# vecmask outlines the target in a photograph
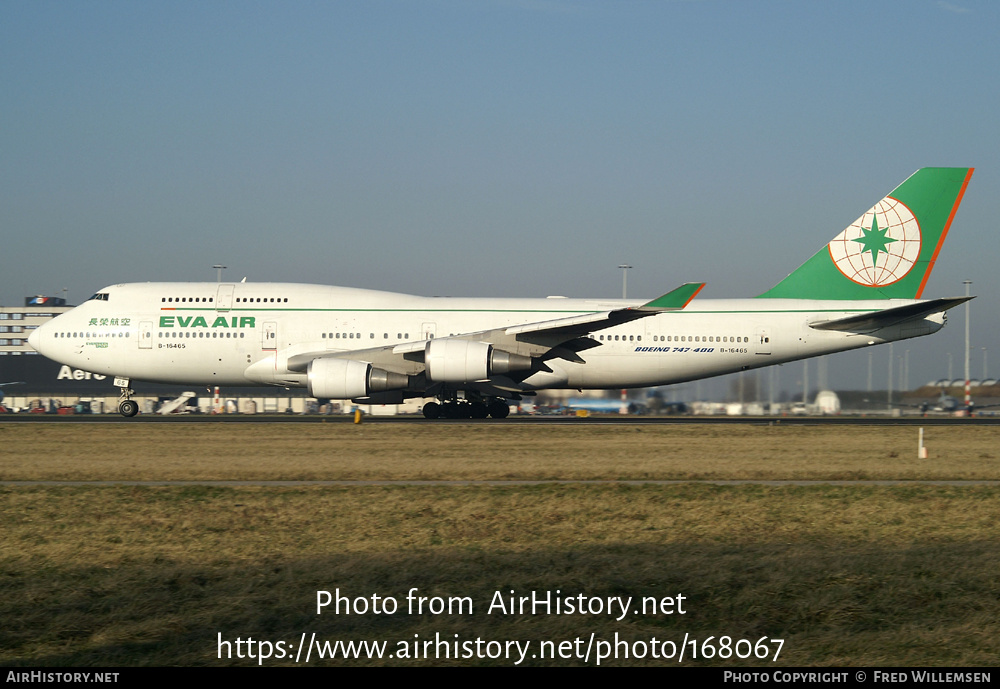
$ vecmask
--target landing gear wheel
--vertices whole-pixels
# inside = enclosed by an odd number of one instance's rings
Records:
[[[441,413],[441,405],[435,402],[429,402],[423,406],[423,414],[426,419],[436,419],[440,417]]]
[[[490,416],[495,419],[501,419],[506,418],[509,414],[509,405],[499,401],[495,401],[490,403],[488,408]]]
[[[441,409],[443,418],[454,419],[466,419],[471,418],[471,406],[468,402],[447,401],[442,404]]]
[[[139,406],[137,402],[128,399],[120,402],[119,409],[120,414],[125,417],[133,417],[139,412]]]

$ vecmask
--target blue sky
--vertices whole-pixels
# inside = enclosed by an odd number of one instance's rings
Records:
[[[68,292],[76,302],[105,285],[132,280],[215,280],[214,262],[226,263],[230,280],[318,282],[428,294],[480,296],[620,296],[622,262],[631,264],[629,294],[654,297],[685,281],[707,281],[702,297],[751,296],[772,286],[920,166],[975,166],[977,170],[924,296],[961,295],[963,279],[973,279],[974,376],[981,374],[981,348],[998,342],[1000,279],[997,275],[1000,156],[997,133],[1000,7],[984,0],[949,2],[617,2],[393,0],[366,2],[13,2],[0,3],[0,302],[16,305],[27,294]],[[964,322],[958,313],[943,333],[897,346],[910,349],[911,385],[946,375],[946,352],[952,352],[959,377]],[[832,357],[829,377],[865,385],[867,354]],[[790,384],[802,365],[784,366],[781,381]],[[1000,345],[992,369],[1000,375]]]

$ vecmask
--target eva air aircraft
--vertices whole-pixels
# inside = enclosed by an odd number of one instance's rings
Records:
[[[398,403],[410,397],[435,397],[423,408],[426,417],[506,417],[509,401],[545,388],[588,389],[643,387],[683,382],[930,334],[944,327],[946,311],[966,298],[920,299],[973,171],[969,168],[925,168],[916,172],[773,288],[751,300],[695,300],[704,283],[688,283],[646,302],[555,298],[535,299],[433,298],[350,288],[288,283],[155,283],[114,285],[35,330],[28,342],[42,354],[63,364],[113,377],[121,390],[120,413],[135,416],[133,380],[194,385],[305,387],[315,398],[350,399],[359,403]]]

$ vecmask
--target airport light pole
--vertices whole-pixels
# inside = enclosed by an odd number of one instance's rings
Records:
[[[769,374],[769,384],[768,413],[774,413],[774,407],[775,397],[774,393],[775,381],[775,365],[768,368]]]
[[[627,271],[633,268],[633,266],[625,264],[622,264],[617,267],[623,271],[623,279],[622,298],[623,300],[627,298]]]
[[[217,282],[221,284],[221,274],[222,270],[228,267],[220,264],[216,264],[211,267],[217,270]]]
[[[987,348],[982,346],[983,358],[983,372],[982,379],[984,382],[988,378],[987,359]]]
[[[891,413],[892,409],[893,374],[894,355],[893,350],[893,343],[890,341],[889,354],[888,379],[888,391],[887,395],[889,412]]]
[[[953,379],[953,357],[952,353],[948,352],[947,354],[948,362],[948,387],[950,387]]]
[[[617,267],[623,271],[623,279],[622,298],[624,301],[627,297],[627,271],[633,267],[632,265],[622,264]],[[621,396],[622,404],[620,413],[624,414],[628,414],[627,393],[626,389],[621,389]]]
[[[904,385],[903,390],[910,390],[909,381],[909,349],[906,349],[904,353],[904,375],[903,379]]]
[[[803,362],[804,366],[803,377],[803,397],[802,401],[804,406],[807,405],[808,401],[809,376],[808,365],[809,359],[804,359]]]
[[[965,303],[965,348],[964,367],[965,389],[965,401],[966,411],[970,408],[971,401],[970,382],[970,353],[971,349],[970,340],[970,303],[967,299]],[[970,294],[971,280],[962,281],[965,286],[965,296],[969,298]]]

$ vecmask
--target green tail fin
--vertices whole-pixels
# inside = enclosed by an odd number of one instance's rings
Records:
[[[850,300],[861,299],[920,298],[971,176],[974,168],[922,168],[913,174],[892,192],[858,219],[794,272],[759,297],[764,298],[837,299]]]

